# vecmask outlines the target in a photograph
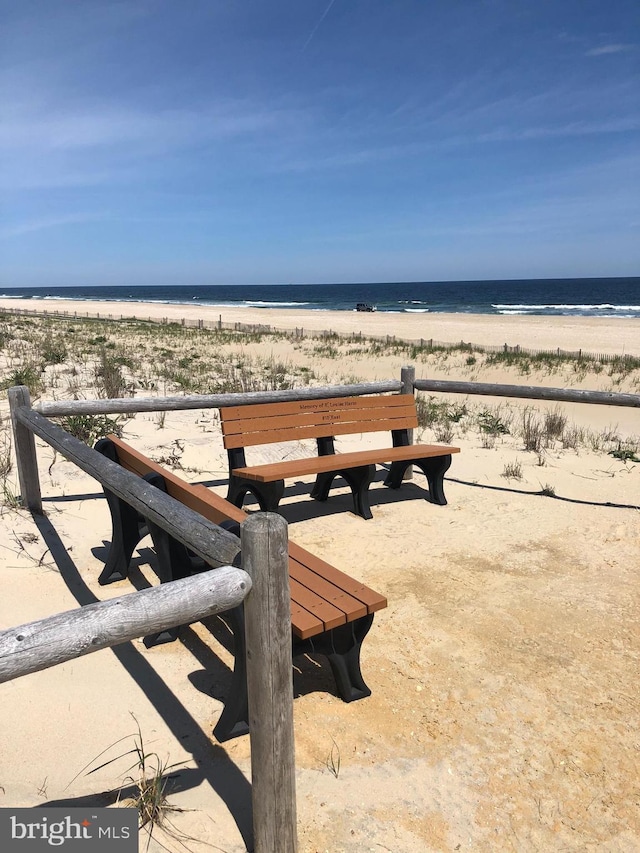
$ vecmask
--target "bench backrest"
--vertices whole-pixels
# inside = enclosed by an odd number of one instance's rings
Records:
[[[151,473],[159,474],[164,480],[166,490],[169,495],[194,511],[216,524],[229,520],[240,523],[246,519],[246,513],[205,487],[194,487],[159,464],[150,459],[114,435],[109,435],[108,438],[116,448],[119,465],[141,477]]]
[[[285,402],[281,403],[262,403],[220,408],[224,447],[228,449],[313,438],[319,438],[370,432],[404,430],[416,428],[418,424],[415,402],[413,395],[363,396]]]

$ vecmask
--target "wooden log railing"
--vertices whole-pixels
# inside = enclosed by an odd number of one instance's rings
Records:
[[[640,408],[640,395],[623,393],[559,388],[539,386],[518,386],[514,385],[440,380],[421,379],[413,381],[415,390],[473,395],[494,396],[577,403],[630,407]]]
[[[51,441],[37,430],[43,428],[43,422],[27,424],[27,411],[50,417],[74,415],[88,415],[216,408],[231,405],[248,405],[258,402],[278,402],[393,392],[400,393],[414,393],[418,391],[504,397],[550,401],[640,408],[640,395],[624,393],[546,387],[424,379],[415,379],[415,366],[404,366],[399,380],[388,380],[366,383],[273,391],[210,395],[193,395],[156,398],[135,398],[71,401],[44,401],[31,408],[28,389],[22,385],[8,389],[16,452],[17,466],[22,502],[34,512],[43,512],[38,480],[38,469],[33,432]],[[412,475],[407,471],[407,480]]]
[[[199,575],[91,605],[0,632],[0,682],[14,679],[89,653],[227,610],[244,601],[252,774],[253,836],[254,853],[296,853],[297,847],[294,737],[293,722],[293,686],[291,676],[291,636],[287,523],[279,514],[254,513],[241,524],[240,538],[220,528],[145,481],[103,456],[30,408],[27,388],[9,389],[17,456],[28,456],[19,467],[23,501],[35,512],[42,512],[33,434],[37,435],[86,472],[215,568]],[[229,565],[242,553],[242,569]]]
[[[402,382],[397,380],[389,380],[366,383],[282,390],[208,395],[192,395],[165,397],[131,398],[65,401],[44,401],[34,406],[34,410],[48,417],[54,417],[78,414],[108,414],[205,409],[236,405],[246,405],[265,402],[281,402],[351,396],[399,391],[402,387]]]
[[[225,566],[194,576],[61,613],[13,628],[0,631],[0,684],[103,649],[163,630],[194,622],[230,609],[242,603],[251,588],[251,578],[247,572],[235,567]]]

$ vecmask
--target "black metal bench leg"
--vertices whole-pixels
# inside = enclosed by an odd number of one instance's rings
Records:
[[[399,462],[392,462],[386,477],[384,481],[384,485],[393,489],[400,489],[406,469],[414,463],[411,461],[401,461]]]
[[[246,651],[244,621],[244,609],[241,605],[227,612],[234,640],[234,670],[230,689],[221,715],[213,731],[214,737],[220,742],[249,733],[249,722],[247,690]]]
[[[354,512],[366,520],[373,517],[371,512],[368,494],[369,487],[375,476],[376,465],[369,465],[319,474],[311,492],[311,498],[320,501],[326,501],[328,497],[331,487],[336,476],[342,476],[351,489],[354,501]]]
[[[344,470],[340,472],[351,488],[354,501],[354,509],[355,513],[365,519],[369,519],[373,518],[370,506],[368,492],[369,487],[375,476],[376,466],[372,465],[358,467]]]
[[[444,475],[451,465],[452,459],[451,453],[443,456],[426,458],[421,460],[414,460],[414,464],[422,470],[427,479],[431,501],[439,505],[446,505],[447,501],[444,492]]]
[[[257,483],[253,481],[249,482],[237,477],[231,476],[226,500],[241,509],[246,495],[250,493],[256,498],[262,512],[270,511],[276,512],[284,493],[284,480],[280,480],[269,483]]]
[[[99,585],[105,585],[128,578],[129,566],[133,553],[138,543],[148,532],[144,521],[134,509],[111,492],[104,488],[105,497],[110,510],[112,523],[112,537],[105,565],[98,579]]]
[[[246,494],[251,491],[249,487],[247,487],[246,482],[230,474],[229,484],[226,499],[226,500],[238,507],[242,507]]]
[[[191,574],[192,565],[187,548],[172,537],[164,530],[151,522],[147,521],[149,532],[152,538],[157,558],[159,580],[164,583],[187,577]],[[179,634],[180,626],[176,626],[145,637],[143,641],[147,648],[175,641]]]
[[[333,481],[338,474],[338,471],[318,474],[310,495],[312,499],[322,502],[327,501]]]
[[[110,583],[126,579],[132,555],[138,543],[147,533],[145,522],[141,517],[138,512],[107,489],[103,487],[104,492],[111,515],[112,525],[112,534],[111,543],[105,565],[98,579],[101,586]],[[114,462],[118,462],[117,452],[113,443],[110,439],[102,438],[95,445],[95,449],[107,458]]]
[[[336,683],[338,693],[341,699],[346,702],[351,702],[371,695],[371,691],[365,682],[362,675],[360,665],[361,646],[363,641],[370,629],[373,622],[374,614],[370,614],[354,621],[331,630],[317,638],[313,638],[314,651],[327,655]]]
[[[429,501],[439,505],[446,505],[447,501],[444,492],[444,475],[451,465],[452,458],[450,453],[446,455],[391,463],[389,471],[383,483],[390,488],[398,489],[402,484],[405,471],[409,466],[414,465],[422,471],[427,479],[429,491]]]

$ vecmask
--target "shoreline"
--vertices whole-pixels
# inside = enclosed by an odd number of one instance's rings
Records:
[[[129,318],[177,321],[198,321],[266,325],[275,331],[303,330],[308,333],[330,331],[345,335],[361,333],[366,336],[393,336],[406,341],[430,340],[450,344],[461,342],[482,346],[520,346],[527,349],[579,351],[596,354],[640,356],[640,319],[630,318],[522,316],[430,313],[410,315],[390,312],[372,312],[320,311],[286,308],[256,308],[177,303],[57,300],[53,306],[51,300],[37,299],[21,300],[0,298],[0,311],[25,313],[76,314],[81,318],[85,315],[116,319]]]

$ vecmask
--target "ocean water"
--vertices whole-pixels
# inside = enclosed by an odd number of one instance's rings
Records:
[[[4,288],[0,296],[22,300],[34,298],[105,301],[152,302],[171,304],[194,304],[260,308],[266,311],[285,308],[311,310],[354,311],[359,302],[373,304],[378,312],[491,314],[496,315],[595,316],[625,318],[640,318],[640,277],[624,278],[546,279],[442,282],[405,282],[346,284],[316,284],[182,286],[82,286],[49,288],[35,287]]]

